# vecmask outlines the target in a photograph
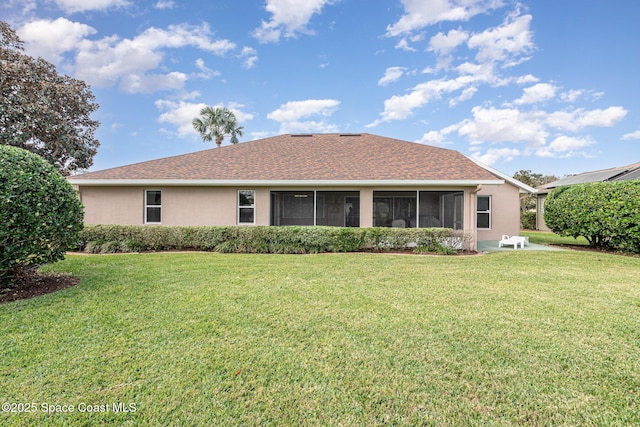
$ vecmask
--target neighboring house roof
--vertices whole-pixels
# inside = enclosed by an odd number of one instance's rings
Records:
[[[498,176],[456,151],[364,133],[360,134],[332,134],[284,135],[232,145],[78,175],[69,179],[75,185],[135,185],[152,183],[166,185],[232,185],[249,184],[253,185],[283,183],[316,185],[324,183],[334,185],[345,185],[357,183],[468,185],[503,183],[504,176]]]
[[[594,171],[586,172],[565,177],[553,182],[543,185],[539,187],[539,192],[546,193],[550,191],[551,189],[562,186],[579,184],[596,182],[615,181],[630,180],[640,178],[640,162],[629,165]]]

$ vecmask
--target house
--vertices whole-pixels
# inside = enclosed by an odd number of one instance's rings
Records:
[[[537,202],[536,229],[543,231],[550,231],[544,220],[544,203],[547,196],[551,190],[558,187],[578,184],[598,182],[617,181],[640,179],[640,162],[629,165],[570,175],[537,188]]]
[[[474,249],[476,240],[498,240],[502,234],[519,234],[519,193],[536,191],[516,180],[478,163],[456,151],[364,133],[360,134],[289,134],[88,173],[70,178],[85,207],[85,223],[90,224],[232,225],[310,225],[361,227],[444,227],[463,230],[471,235]]]

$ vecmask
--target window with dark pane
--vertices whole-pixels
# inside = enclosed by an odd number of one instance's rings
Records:
[[[145,223],[161,223],[162,217],[162,192],[159,190],[146,190],[145,193]]]
[[[491,198],[488,196],[477,196],[477,229],[491,229]]]
[[[255,223],[255,190],[238,190],[238,224],[251,224]]]

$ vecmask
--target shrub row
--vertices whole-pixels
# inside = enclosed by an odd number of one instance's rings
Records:
[[[304,227],[293,226],[289,227],[261,226],[250,227],[228,226],[194,226],[190,227],[105,225],[87,225],[81,233],[80,250],[90,253],[105,253],[180,250],[198,250],[231,253],[279,253],[298,254],[332,252],[380,251],[401,250],[410,248],[419,253],[452,254],[469,248],[469,237],[462,232],[440,228],[418,229],[382,228]]]
[[[640,253],[640,180],[632,181],[602,182],[559,187],[550,192],[545,201],[545,221],[549,228],[557,234],[576,237],[581,236],[585,237],[592,246],[620,250],[625,252]]]

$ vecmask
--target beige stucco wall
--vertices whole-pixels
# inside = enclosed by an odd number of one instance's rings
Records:
[[[360,226],[363,228],[368,228],[373,227],[373,188],[359,188],[360,194]]]
[[[144,190],[162,190],[162,225],[237,225],[237,190],[242,189],[256,190],[255,208],[255,225],[270,225],[270,193],[275,190],[282,191],[300,190],[303,188],[227,187],[116,187],[99,186],[92,187],[80,186],[78,189],[85,208],[85,224],[144,224]],[[471,234],[475,244],[475,240],[499,240],[502,234],[517,235],[520,231],[520,209],[518,188],[508,183],[501,185],[485,185],[477,192],[475,187],[460,188],[464,191],[464,230]],[[373,227],[373,191],[405,191],[409,190],[444,191],[456,190],[450,187],[410,188],[345,188],[314,188],[319,191],[360,191],[360,227]],[[491,229],[475,231],[476,219],[476,195],[491,195]]]
[[[163,206],[162,219],[162,225],[183,225],[187,226],[204,225],[235,225],[237,220],[237,188],[196,187],[167,187],[162,189],[162,202]]]
[[[116,224],[131,225],[143,223],[144,195],[143,189],[132,187],[82,187],[81,185],[78,189],[85,212],[84,220],[86,224]]]
[[[482,229],[477,230],[477,236],[478,240],[499,240],[503,234],[510,235],[518,235],[520,232],[520,206],[519,189],[513,185],[506,183],[502,185],[484,185],[477,194],[485,196],[491,196],[491,229],[488,230]]]
[[[237,188],[190,187],[92,187],[80,186],[79,190],[82,202],[85,207],[85,224],[144,224],[144,198],[145,190],[162,190],[162,225],[231,225],[236,224]],[[256,204],[268,205],[268,194],[267,199],[261,198],[257,200]],[[268,226],[268,210],[264,215]]]
[[[537,198],[536,209],[536,229],[540,231],[551,231],[545,222],[544,217],[544,205],[547,195],[548,194],[538,194]]]

